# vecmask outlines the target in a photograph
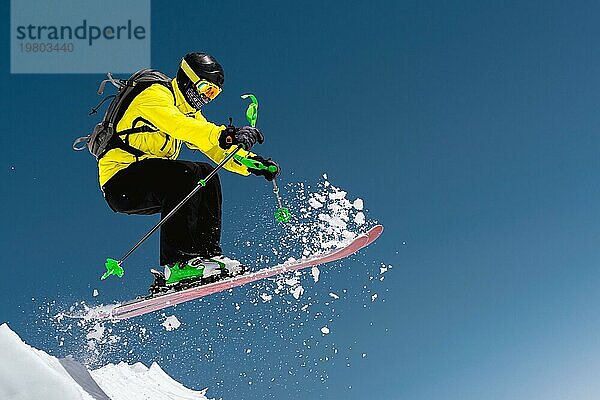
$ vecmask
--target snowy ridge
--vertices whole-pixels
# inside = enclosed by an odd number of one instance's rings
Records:
[[[116,365],[110,364],[90,372],[93,378],[112,400],[147,399],[175,399],[179,400],[206,399],[205,394],[207,389],[200,391],[192,391],[173,379],[161,369],[157,363],[154,363],[148,368],[141,363],[130,365],[122,362]]]
[[[5,323],[0,328],[0,400],[32,400],[36,399],[53,400],[147,400],[208,400],[205,396],[206,390],[196,391],[188,389],[170,377],[154,362],[149,369],[141,363],[130,365],[122,362],[116,365],[110,364],[93,371],[88,371],[80,364],[69,358],[61,360],[26,344]]]

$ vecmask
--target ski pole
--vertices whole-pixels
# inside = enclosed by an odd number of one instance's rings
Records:
[[[276,182],[276,178],[273,178],[272,182],[273,186],[273,191],[278,203],[278,209],[274,214],[276,220],[280,223],[285,222],[289,222],[291,215],[288,208],[283,207],[281,198],[279,194],[279,189]],[[248,121],[252,127],[256,127],[256,122],[258,115],[258,99],[252,94],[245,94],[240,97],[243,99],[250,98],[251,102],[248,106],[246,113],[246,116]],[[243,164],[252,168],[259,169],[263,169],[273,173],[277,172],[277,167],[273,166],[266,167],[261,163],[257,161],[244,158],[239,156],[235,159]]]
[[[283,207],[281,196],[279,194],[279,189],[276,182],[275,177],[272,181],[273,187],[273,192],[275,195],[278,205],[278,210],[274,213],[275,219],[279,222],[289,222],[291,215],[288,208]],[[273,173],[277,173],[277,167],[273,165],[269,166],[265,165],[259,161],[242,157],[236,154],[235,158],[238,162],[247,167],[257,170],[265,170]]]
[[[203,187],[207,185],[205,184],[230,160],[235,156],[238,151],[244,147],[243,144],[239,144],[235,149],[216,166],[214,170],[209,173],[205,178],[200,180],[196,187],[192,191],[162,219],[139,241],[118,261],[107,257],[105,265],[108,271],[101,277],[102,281],[112,274],[114,274],[122,278],[124,271],[121,265],[135,250],[180,209],[189,199]]]

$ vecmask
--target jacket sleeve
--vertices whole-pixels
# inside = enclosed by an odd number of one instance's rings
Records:
[[[161,85],[154,85],[137,95],[139,114],[157,127],[160,131],[168,134],[174,138],[185,142],[190,148],[199,150],[216,163],[220,162],[234,149],[224,150],[219,147],[219,135],[226,127],[222,125],[216,125],[208,121],[198,112],[193,116],[188,116],[184,114],[175,106],[172,93],[165,87]],[[250,174],[246,167],[233,160],[231,160],[223,166],[228,170],[246,176]],[[237,154],[245,157],[253,154],[240,149]]]

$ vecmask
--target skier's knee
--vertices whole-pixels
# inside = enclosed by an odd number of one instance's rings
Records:
[[[185,174],[189,176],[190,184],[197,185],[201,180],[205,180],[208,175],[213,172],[215,168],[209,164],[205,163],[197,162],[188,164],[184,170]],[[206,182],[206,186],[220,186],[219,178],[216,173],[210,180]]]
[[[200,172],[199,180],[200,179],[204,179],[211,173],[216,169],[210,164],[198,162],[196,166]],[[218,174],[216,174],[206,183],[208,184],[212,182],[213,185],[219,185],[219,179]]]

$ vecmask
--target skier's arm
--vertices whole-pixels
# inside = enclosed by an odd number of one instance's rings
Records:
[[[186,143],[190,148],[200,150],[214,162],[219,163],[226,157],[229,152],[219,147],[219,137],[221,132],[226,126],[219,126],[207,121],[199,112],[192,117],[186,116],[174,105],[172,93],[166,88],[160,85],[154,85],[137,95],[139,115],[148,120],[161,131],[167,133],[173,137]],[[250,174],[246,167],[233,160],[223,166],[228,170],[246,176]],[[238,154],[244,157],[254,155],[241,149]]]

